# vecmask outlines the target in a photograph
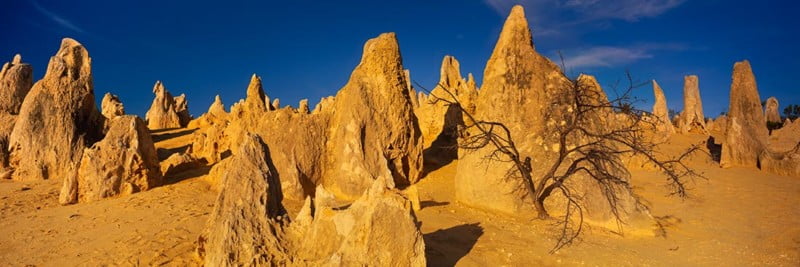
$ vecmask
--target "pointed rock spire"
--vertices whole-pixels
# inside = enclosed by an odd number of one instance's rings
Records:
[[[726,141],[723,145],[720,165],[725,168],[735,166],[750,167],[758,167],[758,157],[765,148],[768,136],[768,131],[754,74],[753,73],[749,61],[745,60],[734,64],[730,94],[730,101],[728,114]]]
[[[707,132],[702,102],[699,91],[699,83],[697,75],[689,75],[684,77],[684,110],[681,112],[678,124],[679,128],[682,133],[687,133],[691,131]]]
[[[353,198],[364,192],[376,177],[392,177],[394,182],[401,185],[413,184],[419,179],[422,168],[422,139],[413,111],[413,105],[407,83],[397,38],[394,33],[384,33],[366,42],[360,64],[354,69],[348,82],[337,94],[330,122],[330,132],[325,175],[327,189],[344,198]]]
[[[267,111],[266,100],[266,96],[263,90],[261,78],[255,74],[253,74],[247,89],[245,102],[245,106],[246,110],[253,112],[262,112]]]
[[[654,79],[652,82],[653,87],[654,99],[654,104],[652,109],[652,113],[658,121],[656,123],[656,130],[660,132],[670,134],[675,132],[672,122],[670,118],[667,104],[665,96],[661,88],[657,82]]]

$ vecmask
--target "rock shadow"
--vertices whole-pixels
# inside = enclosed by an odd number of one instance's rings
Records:
[[[424,149],[423,154],[424,163],[423,168],[422,177],[433,171],[437,170],[449,164],[453,161],[458,158],[458,125],[464,125],[460,109],[453,105],[449,106],[444,119],[444,127],[442,131],[432,143],[430,147]]]
[[[157,148],[157,153],[159,161],[159,162],[163,161],[173,154],[185,152],[191,145],[191,144],[181,146],[167,149],[168,148]]]
[[[426,245],[426,257],[429,266],[454,266],[462,258],[469,253],[476,243],[479,237],[483,235],[484,231],[482,227],[477,223],[464,224],[445,229],[441,229],[434,232],[422,235]]]
[[[451,203],[449,202],[440,202],[429,200],[425,200],[427,201],[422,201],[421,200],[420,205],[422,209],[429,207],[432,207],[449,205]]]
[[[194,129],[188,129],[176,132],[168,133],[157,134],[158,132],[156,131],[164,132],[160,130],[150,132],[154,143],[186,135],[191,134],[197,130],[197,128],[192,128]]]
[[[721,159],[721,155],[722,145],[716,144],[713,136],[709,136],[709,137],[706,141],[706,148],[708,149],[712,159],[716,162],[719,163]]]
[[[199,177],[208,174],[213,166],[214,165],[203,165],[198,167],[189,169],[179,172],[174,173],[170,173],[170,175],[164,177],[164,186],[174,184],[186,180]]]

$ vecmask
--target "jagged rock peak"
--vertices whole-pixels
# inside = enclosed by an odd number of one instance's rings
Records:
[[[88,51],[78,42],[70,38],[63,38],[59,51],[51,58],[44,79],[58,79],[59,77],[66,76],[73,80],[84,78],[91,79],[91,59],[88,54]]]
[[[226,113],[224,104],[223,103],[220,96],[216,95],[214,101],[209,108],[208,112],[212,114]]]
[[[452,56],[446,55],[443,59],[440,72],[440,80],[439,84],[448,88],[452,88],[456,86],[463,81],[460,71],[460,65],[458,61]]]
[[[17,65],[22,63],[22,58],[20,54],[15,54],[15,55],[12,60],[11,64],[13,65]]]
[[[267,111],[266,96],[263,90],[261,78],[255,74],[253,74],[247,89],[245,103],[246,108],[251,111],[257,110],[258,111]]]
[[[398,73],[403,73],[402,60],[400,53],[399,46],[395,33],[389,33],[384,33],[375,38],[369,40],[365,43],[361,61],[357,69],[367,69],[364,71],[369,71],[384,72],[379,70],[386,68],[385,72]]]
[[[505,22],[498,41],[493,54],[495,54],[510,46],[527,45],[534,49],[535,49],[532,38],[531,32],[525,15],[524,8],[519,5],[515,5],[511,10],[511,11]]]

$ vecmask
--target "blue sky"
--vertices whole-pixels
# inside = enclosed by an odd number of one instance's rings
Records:
[[[0,31],[0,60],[9,61],[16,52],[33,65],[36,80],[43,75],[49,58],[58,48],[61,37],[72,37],[84,44],[92,56],[95,91],[98,101],[106,91],[120,96],[128,113],[143,115],[153,99],[151,89],[156,80],[161,80],[172,94],[187,94],[192,115],[204,113],[217,93],[227,106],[243,97],[251,73],[262,76],[267,95],[295,107],[301,98],[309,98],[312,108],[322,97],[335,94],[346,82],[360,58],[363,42],[383,32],[397,32],[406,69],[410,69],[413,80],[432,88],[438,80],[442,56],[453,55],[461,62],[462,74],[473,73],[480,84],[484,66],[490,55],[510,7],[517,2],[523,5],[532,28],[537,51],[556,60],[559,50],[565,56],[569,75],[583,72],[595,75],[607,90],[625,76],[628,69],[637,81],[657,80],[665,91],[670,109],[681,110],[683,75],[698,74],[706,116],[715,116],[727,109],[732,67],[735,61],[749,59],[754,69],[762,99],[775,95],[783,107],[790,103],[800,104],[800,89],[793,83],[800,70],[796,8],[800,6],[793,1],[689,0],[587,0],[365,1],[75,1],[15,0],[5,4],[0,14],[4,21]],[[641,88],[636,95],[648,101],[642,107],[652,106],[652,89]]]

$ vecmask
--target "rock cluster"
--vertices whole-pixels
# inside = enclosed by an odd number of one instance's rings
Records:
[[[176,128],[186,127],[191,120],[188,110],[188,104],[184,94],[174,98],[165,88],[161,81],[157,81],[153,89],[155,96],[150,108],[146,113],[146,117],[148,128],[152,130]]]
[[[237,147],[246,133],[257,133],[269,147],[282,153],[275,153],[272,158],[281,179],[282,190],[287,198],[301,200],[314,193],[316,186],[322,184],[339,198],[353,200],[362,195],[376,177],[393,177],[392,181],[400,186],[414,184],[419,178],[422,167],[422,139],[416,120],[396,37],[392,34],[383,34],[366,43],[361,63],[354,70],[348,83],[333,97],[323,99],[310,114],[302,103],[299,111],[290,107],[276,108],[279,104],[274,101],[271,108],[266,104],[269,100],[263,92],[260,78],[254,75],[248,88],[247,98],[232,106],[227,127],[224,131],[231,147]],[[195,153],[203,150],[196,148]]]
[[[9,166],[14,169],[12,178],[19,180],[59,179],[72,175],[76,165],[81,159],[84,148],[102,138],[102,117],[95,105],[91,69],[91,59],[86,49],[74,39],[64,38],[59,50],[50,60],[47,70],[43,78],[35,83],[21,105],[17,119],[9,139]]]
[[[755,78],[749,62],[745,60],[734,64],[730,94],[730,104],[727,116],[726,138],[723,144],[720,165],[724,168],[737,166],[748,167],[757,167],[759,154],[764,150],[767,140],[768,132]]]
[[[683,133],[695,132],[706,133],[705,116],[704,118],[702,101],[700,97],[698,77],[695,75],[684,76],[684,108],[678,117],[678,128]]]
[[[424,241],[410,209],[410,203],[393,189],[387,188],[384,178],[378,178],[362,196],[347,208],[330,206],[324,188],[317,189],[313,207],[310,197],[294,222],[290,221],[281,203],[282,196],[279,178],[271,162],[269,149],[257,135],[247,134],[243,139],[241,146],[230,160],[235,169],[225,173],[221,180],[220,192],[205,231],[199,240],[198,254],[208,266],[249,265],[348,265],[425,266]]]
[[[106,93],[103,98],[101,103],[101,107],[102,113],[106,118],[111,119],[125,114],[124,107],[119,97],[110,93]]]
[[[779,113],[779,104],[778,100],[774,97],[771,97],[766,100],[764,113],[766,118],[766,121],[772,123],[782,123],[780,114]]]
[[[154,144],[145,123],[139,117],[128,115],[122,115],[109,120],[108,132],[105,137],[90,148],[86,148],[83,152],[80,164],[65,177],[59,200],[60,204],[70,204],[78,202],[88,202],[119,195],[126,195],[145,190],[161,185],[163,181]]]

